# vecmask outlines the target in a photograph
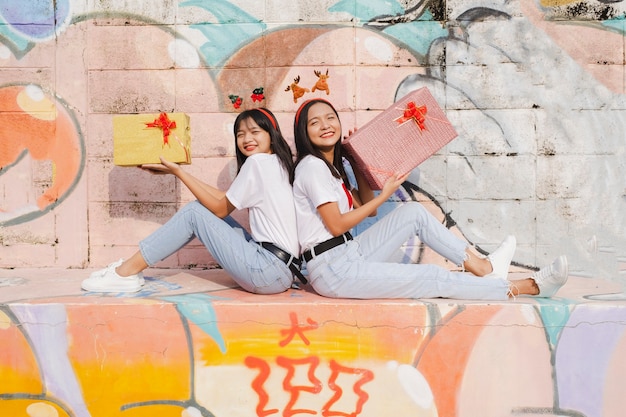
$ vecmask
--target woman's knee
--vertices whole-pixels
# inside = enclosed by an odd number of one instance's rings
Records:
[[[208,210],[197,200],[195,200],[188,203],[179,210],[181,211],[199,211]]]
[[[421,223],[429,216],[429,212],[425,209],[423,205],[417,202],[407,202],[401,206],[397,209],[405,219],[412,221],[418,221],[416,222]]]
[[[214,214],[198,201],[196,200],[188,203],[180,209],[177,213],[177,215],[183,216],[191,221],[198,222],[198,219],[205,219],[211,217],[218,218]]]

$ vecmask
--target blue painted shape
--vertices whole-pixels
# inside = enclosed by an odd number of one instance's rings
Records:
[[[426,55],[433,41],[439,38],[448,36],[448,32],[439,22],[430,20],[426,16],[422,16],[426,19],[405,23],[399,23],[388,27],[383,30],[383,33],[400,41],[405,44],[414,51],[422,55]]]
[[[199,31],[209,40],[198,48],[201,54],[207,63],[213,66],[218,66],[230,57],[245,44],[251,40],[258,37],[265,30],[265,25],[261,23],[237,24],[196,24],[189,26]]]
[[[558,300],[547,298],[539,298],[535,300],[539,303],[539,312],[549,339],[550,345],[554,348],[557,344],[559,336],[564,327],[570,319],[570,310],[569,305],[564,304],[563,300]]]
[[[204,23],[191,25],[190,27],[199,31],[207,38],[207,42],[200,46],[199,50],[204,59],[209,65],[218,66],[234,54],[242,45],[259,36],[267,26],[257,18],[226,1],[188,0],[180,3],[180,7],[200,7],[213,14],[219,23]]]
[[[30,48],[33,44],[31,42],[20,35],[15,33],[11,28],[11,26],[4,24],[0,24],[0,40],[11,49],[15,47],[18,51],[23,52]]]
[[[212,301],[216,299],[223,299],[225,298],[211,296],[204,294],[186,294],[182,295],[162,297],[162,299],[175,303],[179,311],[190,321],[196,325],[201,329],[215,341],[219,347],[222,354],[226,352],[225,342],[217,326],[217,319],[215,311],[212,305]]]
[[[259,19],[247,13],[238,7],[227,1],[201,0],[186,0],[188,1],[183,1],[178,5],[181,7],[198,7],[206,10],[215,16],[215,17],[219,23],[257,23],[261,21]]]
[[[401,4],[396,1],[364,0],[341,0],[327,10],[331,12],[345,12],[357,18],[362,21],[369,21],[380,16],[393,16],[403,14],[405,11]]]
[[[603,26],[612,30],[612,31],[616,31],[623,35],[623,36],[626,35],[626,25],[625,16],[623,15],[619,18],[618,18],[607,20],[602,22],[602,26]]]

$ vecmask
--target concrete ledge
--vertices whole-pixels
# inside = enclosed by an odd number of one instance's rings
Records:
[[[223,271],[146,270],[147,286],[141,293],[96,295],[80,292],[80,282],[90,270],[32,270],[0,270],[0,416],[100,416],[104,417],[177,416],[377,416],[601,416],[622,415],[622,400],[626,395],[626,300],[592,300],[588,296],[619,291],[617,284],[601,280],[572,277],[555,299],[519,298],[510,302],[488,303],[441,299],[425,300],[332,300],[298,289],[274,296],[253,295],[239,290]]]

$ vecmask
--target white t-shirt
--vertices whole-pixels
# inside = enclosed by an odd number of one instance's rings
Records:
[[[337,202],[341,213],[349,212],[350,208],[348,197],[343,187],[343,181],[333,176],[324,161],[314,156],[308,155],[299,162],[296,168],[293,189],[300,245],[303,251],[310,249],[315,245],[334,237],[327,229],[317,209],[320,205],[330,202]]]
[[[249,209],[250,228],[253,239],[258,242],[270,242],[296,256],[300,254],[297,232],[296,220],[293,196],[288,174],[283,168],[277,156],[273,154],[254,154],[246,159],[240,171],[226,193],[228,199],[238,210]]]

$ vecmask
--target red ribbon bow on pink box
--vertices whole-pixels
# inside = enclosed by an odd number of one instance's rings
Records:
[[[403,116],[402,116],[394,120],[401,124],[413,119],[420,129],[421,130],[426,130],[425,123],[426,116],[427,111],[427,107],[424,105],[418,107],[413,101],[407,103],[406,107],[403,112]]]

